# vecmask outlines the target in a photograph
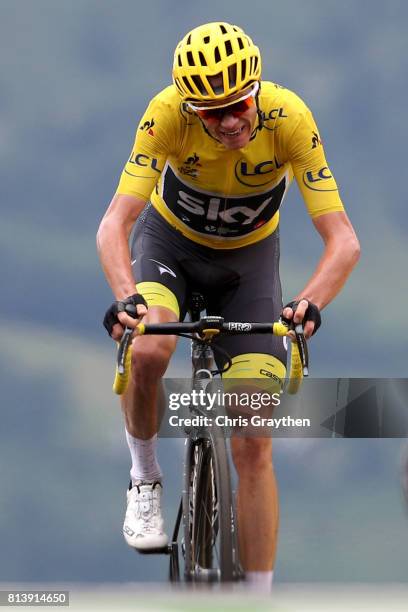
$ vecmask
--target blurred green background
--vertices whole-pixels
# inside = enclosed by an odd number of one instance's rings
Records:
[[[114,348],[99,322],[112,298],[97,261],[94,236],[100,220],[115,190],[122,166],[128,157],[138,120],[150,98],[170,82],[173,48],[186,31],[206,21],[225,20],[241,25],[253,38],[263,53],[264,77],[296,91],[311,106],[324,141],[327,157],[362,245],[362,260],[343,292],[324,313],[324,326],[311,345],[314,377],[367,376],[406,376],[407,231],[406,190],[403,181],[408,133],[406,120],[408,4],[398,0],[291,1],[190,1],[110,2],[106,0],[0,0],[0,32],[2,67],[0,74],[0,173],[1,207],[0,242],[2,297],[0,308],[0,376],[2,415],[0,433],[0,538],[0,582],[53,581],[99,582],[165,580],[165,560],[136,556],[123,542],[121,532],[129,463],[120,411],[111,391]],[[404,442],[400,440],[332,440],[276,440],[275,463],[281,491],[281,532],[276,581],[407,581],[408,524],[400,490],[399,474]],[[284,202],[282,214],[282,275],[285,299],[291,299],[311,273],[321,250],[320,241],[309,220],[295,185]],[[162,440],[159,452],[166,479],[166,524],[173,522],[181,477],[182,440]],[[179,348],[169,374],[179,374],[187,362],[187,346]]]

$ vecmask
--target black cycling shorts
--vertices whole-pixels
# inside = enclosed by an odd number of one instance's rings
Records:
[[[221,316],[228,321],[269,322],[278,320],[282,307],[282,298],[279,274],[279,229],[263,240],[249,246],[233,249],[213,249],[193,242],[169,225],[151,205],[147,204],[135,225],[131,249],[132,267],[137,286],[141,283],[140,291],[150,304],[157,283],[164,287],[165,296],[162,303],[160,295],[152,303],[170,308],[183,320],[186,314],[190,292],[197,291],[204,295],[207,306],[207,314]],[[266,364],[268,355],[274,357],[286,367],[286,341],[272,335],[219,337],[214,342],[222,347],[232,357],[256,353],[265,356]],[[227,359],[215,350],[217,365],[221,368]],[[148,296],[149,283],[153,283],[152,295]]]

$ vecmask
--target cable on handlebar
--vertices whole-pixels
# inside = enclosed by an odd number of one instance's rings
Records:
[[[222,375],[223,374],[229,370],[232,366],[232,359],[228,352],[224,349],[216,344],[211,344],[212,348],[214,352],[218,352],[217,351],[227,358],[226,368],[225,366],[221,369],[217,369],[211,372],[213,376],[220,374]]]

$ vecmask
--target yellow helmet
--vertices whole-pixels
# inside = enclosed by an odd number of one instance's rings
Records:
[[[216,101],[238,92],[250,84],[260,79],[261,71],[261,59],[259,50],[241,28],[224,22],[215,22],[202,25],[194,29],[185,36],[176,47],[173,68],[173,81],[183,99],[192,101]]]

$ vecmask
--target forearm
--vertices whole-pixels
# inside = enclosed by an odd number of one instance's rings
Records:
[[[132,274],[128,240],[129,236],[123,227],[117,227],[109,220],[104,220],[101,224],[97,236],[97,246],[102,268],[114,295],[117,300],[123,299],[135,292],[135,282]]]
[[[322,256],[312,276],[303,289],[294,299],[306,298],[315,304],[321,309],[331,302],[343,287],[346,281],[357,262],[359,258],[359,245],[357,239],[353,233],[346,241],[339,241],[333,240],[327,242]]]
[[[129,238],[133,225],[144,206],[144,202],[125,196],[115,196],[99,227],[97,235],[97,248],[103,270],[114,295],[117,300],[121,300],[135,293],[135,282],[132,272],[129,245]]]

